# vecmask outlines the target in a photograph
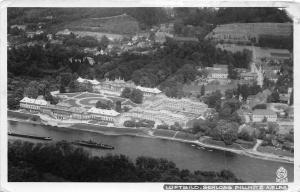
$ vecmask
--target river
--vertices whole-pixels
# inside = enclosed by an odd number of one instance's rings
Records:
[[[79,140],[87,140],[91,139],[100,142],[114,146],[116,150],[104,150],[85,148],[88,151],[93,155],[101,156],[109,153],[112,154],[124,154],[128,156],[133,160],[139,156],[147,156],[157,158],[165,158],[172,161],[177,164],[178,167],[182,169],[210,171],[219,171],[223,169],[227,169],[231,171],[239,178],[247,182],[275,182],[277,169],[282,166],[287,170],[289,183],[294,180],[294,168],[293,164],[282,163],[252,158],[227,152],[215,150],[208,150],[194,147],[190,144],[167,140],[132,136],[111,136],[95,133],[77,130],[73,130],[66,128],[61,128],[42,125],[38,125],[25,122],[19,122],[8,120],[8,130],[17,133],[21,133],[32,134],[42,136],[48,136],[54,138],[51,142],[64,140],[68,141]],[[43,141],[9,136],[9,140],[20,139],[33,142],[48,142],[50,141]]]

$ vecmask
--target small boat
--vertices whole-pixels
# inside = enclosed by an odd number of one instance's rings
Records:
[[[88,147],[95,148],[108,149],[112,149],[110,150],[114,149],[114,147],[106,144],[101,143],[97,143],[91,140],[90,141],[86,141],[80,140],[82,141],[77,140],[75,141],[73,141],[72,144],[83,146]]]
[[[45,140],[52,140],[52,138],[50,137],[46,137],[33,135],[23,134],[8,132],[8,135],[11,136],[21,137],[28,138],[36,139]]]
[[[193,144],[191,146],[193,147],[197,146]]]

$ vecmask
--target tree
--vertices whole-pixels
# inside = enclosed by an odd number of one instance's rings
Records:
[[[294,103],[294,98],[293,100],[294,95],[293,91],[294,92],[293,90],[290,95],[290,101],[289,105],[293,105]]]
[[[271,103],[275,103],[279,102],[280,98],[279,94],[277,90],[274,90],[271,95],[268,96],[267,101],[267,102]]]
[[[65,87],[68,86],[69,86],[70,83],[72,79],[72,73],[61,73],[60,76],[60,84]]]
[[[113,104],[111,101],[107,100],[99,100],[98,102],[97,100],[96,107],[97,108],[110,110],[111,108],[112,110]]]
[[[130,100],[135,103],[139,103],[138,104],[142,103],[143,99],[143,92],[141,90],[137,89],[132,89],[131,93],[130,94]]]
[[[24,91],[24,95],[28,97],[36,99],[37,98],[39,94],[39,90],[38,89],[39,83],[36,81],[31,81],[25,89]]]
[[[100,48],[101,50],[105,50],[109,44],[110,41],[109,40],[106,35],[103,35],[101,38],[101,39],[99,43]]]
[[[201,87],[201,96],[204,96],[205,94],[205,86],[203,84]]]
[[[121,112],[122,110],[122,106],[121,101],[117,100],[119,101],[116,101],[115,105],[115,109],[117,112]]]
[[[247,85],[238,85],[238,91],[241,96],[242,96],[243,100],[246,100],[247,98],[250,94],[249,95],[249,90]]]
[[[127,87],[125,87],[122,92],[121,95],[121,97],[126,98],[130,98],[131,94],[131,89]]]
[[[229,122],[222,120],[217,124],[217,125],[214,130],[217,137],[221,139],[227,145],[231,145],[237,139],[238,133],[238,124],[234,122]]]
[[[238,138],[246,141],[253,141],[254,139],[254,135],[249,133],[248,131],[243,129],[244,130],[241,130],[238,134]]]
[[[230,65],[229,63],[228,68],[228,78],[231,79],[237,79],[238,78],[238,74],[231,63]]]
[[[210,108],[214,108],[218,111],[217,109],[219,109],[221,104],[221,99],[222,95],[220,91],[218,90],[214,92],[213,92],[208,96],[206,97],[205,102],[208,106]]]
[[[266,109],[267,107],[267,105],[265,104],[259,104],[255,105],[252,109],[252,110],[259,109]]]
[[[270,134],[275,135],[279,130],[279,125],[277,123],[269,122],[267,124],[267,133]]]
[[[265,115],[262,120],[263,124],[264,123],[268,121],[268,119]]]
[[[207,133],[210,129],[206,121],[200,120],[196,120],[194,121],[192,127],[193,125],[193,133],[204,132],[202,133]]]
[[[78,92],[79,90],[79,84],[76,80],[72,80],[69,85],[69,92]]]
[[[225,98],[227,99],[231,99],[233,97],[234,93],[235,92],[231,89],[227,89],[225,92]]]
[[[162,125],[157,125],[157,127],[155,128],[160,129],[169,129],[169,126],[166,124],[160,124]]]
[[[170,126],[170,129],[176,131],[181,131],[182,129],[181,125],[177,122],[174,123],[174,124]]]
[[[60,84],[59,92],[62,93],[66,93],[66,91],[65,86],[61,85]]]

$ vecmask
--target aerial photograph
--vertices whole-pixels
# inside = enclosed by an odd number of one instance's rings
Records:
[[[7,7],[7,14],[7,167],[8,182],[152,182],[221,183],[294,183],[294,138],[293,21],[287,9],[271,7],[77,7]]]

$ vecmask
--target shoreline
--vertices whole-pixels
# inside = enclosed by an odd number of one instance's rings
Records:
[[[180,142],[185,143],[197,145],[197,146],[202,147],[234,153],[239,155],[243,155],[248,157],[253,158],[265,160],[285,163],[294,164],[294,158],[285,156],[284,157],[280,157],[270,153],[264,153],[256,151],[254,151],[250,149],[235,149],[204,143],[197,140],[187,140],[170,137],[158,136],[152,135],[148,133],[146,133],[142,130],[138,130],[142,134],[136,133],[125,132],[123,133],[116,133],[113,131],[110,132],[85,128],[80,128],[80,124],[75,124],[75,125],[67,127],[62,127],[60,128],[76,130],[85,131],[93,133],[97,133],[109,136],[129,136],[142,137],[156,139],[161,139]],[[41,122],[33,121],[29,119],[26,120],[22,119],[8,117],[7,120],[27,123],[45,125]],[[97,127],[97,125],[91,124],[82,124],[86,126]],[[108,128],[119,129],[123,129],[125,128],[110,127]],[[138,129],[134,129],[132,130],[136,130]],[[21,113],[23,112],[18,112]]]

